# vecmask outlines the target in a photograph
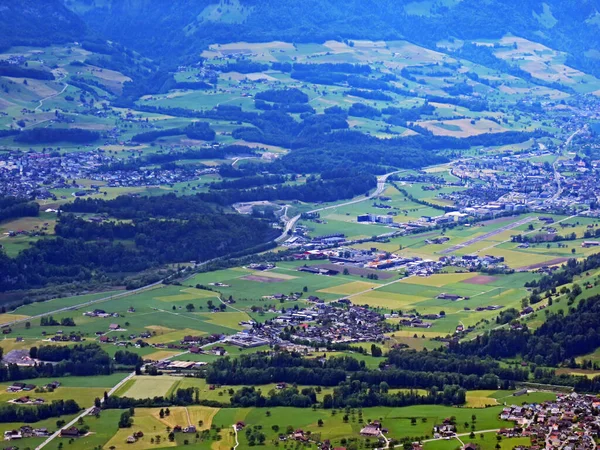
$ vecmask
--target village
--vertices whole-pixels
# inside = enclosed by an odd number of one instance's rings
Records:
[[[595,449],[600,427],[600,421],[598,417],[600,406],[600,401],[597,396],[572,393],[570,394],[558,394],[556,401],[549,401],[538,404],[525,404],[521,406],[513,406],[505,407],[500,415],[501,419],[515,422],[515,426],[511,429],[505,428],[498,431],[498,436],[509,437],[529,437],[531,441],[531,446],[518,446],[517,450],[564,449]]]
[[[203,175],[216,173],[216,169],[200,165],[187,167],[175,166],[166,168],[159,166],[144,169],[140,168],[128,169],[124,167],[125,161],[99,148],[91,151],[61,153],[60,148],[47,148],[43,153],[25,153],[7,152],[0,154],[0,195],[13,196],[21,198],[44,200],[68,199],[67,195],[59,195],[52,191],[70,191],[70,196],[79,197],[94,195],[102,195],[105,188],[124,188],[172,185],[185,182],[196,181]],[[79,184],[77,180],[90,180],[89,184]]]

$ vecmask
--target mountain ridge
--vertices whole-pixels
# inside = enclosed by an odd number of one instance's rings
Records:
[[[202,0],[198,1],[178,0],[158,5],[147,0],[66,0],[66,4],[74,11],[79,12],[89,26],[138,50],[171,47],[179,48],[186,39],[190,49],[200,48],[207,41],[219,43],[244,40],[255,41],[276,39],[303,42],[317,42],[336,38],[359,39],[385,39],[402,38],[421,43],[448,38],[466,39],[481,38],[496,38],[508,33],[530,38],[535,36],[544,43],[551,43],[573,48],[576,42],[587,51],[598,47],[600,1],[596,0],[506,0],[437,2],[421,15],[410,14],[414,6],[425,2],[381,0],[350,0],[342,3],[336,0],[307,0],[300,2],[293,0]],[[237,13],[240,19],[237,23],[230,21]],[[161,46],[158,42],[159,37],[167,38]],[[207,14],[216,10],[221,9],[221,14]],[[146,40],[141,42],[137,39],[143,36]],[[229,20],[222,20],[226,14]]]

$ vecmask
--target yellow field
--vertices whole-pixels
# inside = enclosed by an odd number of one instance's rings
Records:
[[[43,398],[48,403],[54,400],[68,399],[72,399],[81,405],[91,405],[96,397],[101,398],[106,388],[72,387],[60,387],[52,392],[42,393],[36,393],[33,391],[29,393],[17,392],[13,393],[5,392],[9,385],[2,385],[0,388],[0,403],[4,403],[10,400],[16,399],[26,395],[36,398]]]
[[[414,304],[426,299],[427,298],[411,295],[407,295],[392,293],[377,291],[372,291],[353,297],[352,302],[355,304],[368,304],[369,306],[393,309],[404,309]]]
[[[157,361],[171,357],[181,352],[164,350],[160,350],[144,356],[144,359],[147,359]]]
[[[395,331],[391,334],[398,338],[406,338],[410,337],[411,338],[416,334],[420,339],[423,334],[428,340],[434,337],[444,337],[449,333],[445,332],[440,332],[432,331],[425,329],[413,328],[409,328],[411,329],[406,329]]]
[[[195,330],[187,328],[182,330],[174,330],[166,332],[161,332],[157,331],[157,335],[147,339],[147,342],[151,344],[156,343],[164,343],[182,340],[184,336],[189,335],[198,336],[202,336],[208,333],[199,330]]]
[[[209,429],[215,416],[219,410],[219,408],[215,408],[198,406],[192,406],[188,407],[174,407],[170,408],[170,415],[160,419],[159,410],[153,411],[153,416],[162,423],[171,427],[172,428],[177,425],[184,427],[190,425],[194,425],[199,430]],[[198,426],[201,421],[203,423],[202,427]]]
[[[161,439],[160,447],[174,447],[178,444],[175,442],[169,442],[165,424],[156,418],[154,414],[158,415],[160,409],[142,408],[135,409],[134,425],[130,428],[119,429],[117,432],[103,448],[125,448],[136,450],[144,450],[157,447],[156,443],[153,444],[149,441],[159,435]],[[133,444],[126,444],[127,437],[138,431],[142,431],[145,435]]]
[[[197,298],[208,298],[212,297],[214,298],[218,298],[218,295],[213,292],[204,290],[200,290],[193,288],[187,288],[180,291],[190,294],[194,295]]]
[[[29,316],[24,315],[12,314],[0,314],[0,324],[4,324],[10,322],[23,319],[27,319]]]
[[[251,275],[258,276],[266,278],[269,278],[285,280],[290,280],[298,278],[298,277],[290,275],[269,271],[259,271],[251,274]]]
[[[5,354],[12,350],[18,350],[29,349],[34,346],[47,345],[50,343],[39,339],[25,339],[21,342],[17,342],[16,339],[10,338],[7,338],[0,340],[0,344]],[[71,342],[53,342],[52,345],[69,345]]]
[[[375,287],[379,286],[378,284],[359,281],[348,283],[320,290],[317,292],[336,294],[345,295],[349,295],[354,294],[368,290]]]
[[[420,122],[420,125],[431,131],[436,135],[450,136],[459,138],[473,136],[488,133],[496,133],[507,132],[509,130],[492,121],[486,119],[482,119],[471,125],[471,119],[454,119],[456,120],[434,121],[426,121]],[[440,124],[458,128],[459,129],[447,129],[441,126],[439,126]]]
[[[438,287],[442,287],[446,285],[463,281],[474,277],[474,274],[470,273],[451,273],[447,274],[435,274],[431,276],[427,277],[411,277],[406,279],[406,283],[417,285],[429,286]]]
[[[497,399],[488,397],[496,391],[467,391],[466,398],[466,402],[465,406],[471,408],[483,408],[487,406],[494,405],[498,405]]]
[[[134,378],[134,384],[124,393],[121,395],[132,398],[149,398],[157,396],[163,396],[167,394],[169,390],[175,383],[181,379],[180,377],[154,376],[138,376]]]
[[[248,321],[250,318],[248,314],[243,312],[220,312],[218,313],[196,313],[195,315],[201,316],[204,319],[214,324],[237,330],[240,330],[244,328],[238,324],[243,321]]]

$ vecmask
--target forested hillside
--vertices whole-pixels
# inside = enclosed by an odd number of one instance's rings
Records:
[[[272,0],[268,1],[244,0],[203,0],[199,1],[179,0],[157,4],[148,0],[66,0],[66,4],[82,15],[92,29],[154,57],[192,56],[209,43],[242,41],[259,42],[278,40],[297,42],[322,42],[329,39],[405,39],[431,47],[441,40],[451,38],[461,39],[498,38],[508,33],[528,38],[570,53],[571,64],[597,73],[599,65],[594,50],[599,47],[599,1],[554,0],[488,1],[465,0],[452,6],[429,6],[426,1],[419,16],[412,9],[417,2],[384,0],[374,1],[353,0],[344,2],[334,0],[318,1]]]
[[[17,1],[9,0],[0,0],[0,41],[0,49],[5,49],[15,45],[46,45],[80,40],[84,35],[86,28],[84,23],[79,17],[64,6],[62,0],[21,0]]]

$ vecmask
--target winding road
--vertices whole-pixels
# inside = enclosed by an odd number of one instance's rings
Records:
[[[374,192],[366,196],[357,198],[346,202],[315,209],[308,212],[310,214],[332,209],[346,206],[366,201],[378,196],[384,192],[386,185],[387,179],[392,175],[399,173],[404,171],[399,170],[397,171],[391,172],[377,177],[377,187]],[[287,221],[282,234],[274,240],[279,243],[289,238],[289,233],[294,227],[302,215],[296,215]]]
[[[69,84],[65,82],[63,89],[59,92],[51,95],[39,100],[39,104],[34,110],[34,111],[38,111],[43,106],[43,102],[58,96],[65,92],[66,90],[69,86]],[[57,81],[59,82],[66,78],[64,75],[58,80]]]
[[[553,167],[555,182],[557,186],[557,192],[553,195],[552,200],[557,200],[561,195],[563,190],[562,183],[561,179],[562,177],[560,173],[557,169],[557,165],[560,157],[559,155],[554,162],[552,166]],[[564,148],[567,149],[570,145],[575,136],[585,130],[586,127],[584,126],[573,133],[568,137],[564,144]]]

